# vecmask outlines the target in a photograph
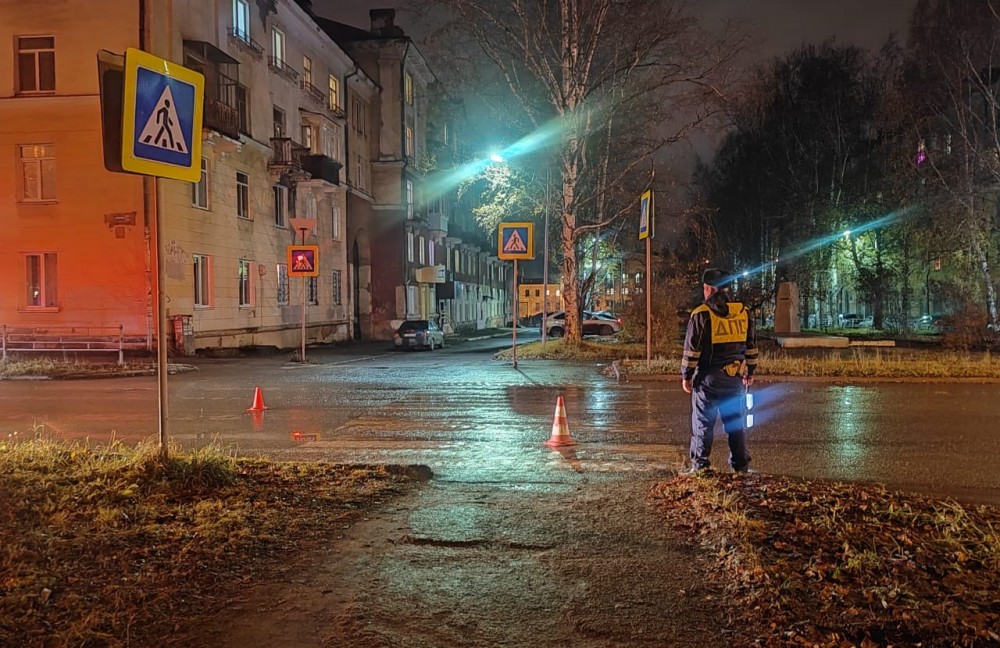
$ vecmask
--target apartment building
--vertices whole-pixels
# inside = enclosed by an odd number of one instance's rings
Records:
[[[504,285],[509,285],[508,269],[481,243],[482,235],[458,237],[451,221],[454,211],[464,209],[456,196],[456,187],[434,187],[430,181],[433,171],[454,160],[447,151],[454,143],[445,118],[432,122],[432,114],[448,114],[447,102],[430,67],[414,43],[395,22],[394,9],[372,9],[370,29],[366,30],[332,20],[318,19],[320,26],[350,55],[381,90],[377,108],[378,130],[368,142],[370,148],[358,147],[358,155],[370,154],[371,178],[363,199],[371,198],[371,211],[351,210],[350,237],[360,251],[358,277],[370,279],[370,308],[362,307],[363,328],[374,338],[389,338],[400,321],[407,318],[438,319],[447,330],[490,326],[502,323],[506,307]],[[365,245],[379,251],[377,264],[364,254]],[[351,175],[352,192],[361,179]]]
[[[0,50],[0,169],[0,278],[0,324],[31,327],[123,325],[127,334],[151,340],[153,329],[150,212],[155,209],[160,218],[166,275],[167,316],[187,324],[184,338],[171,340],[175,350],[263,345],[290,348],[298,346],[304,308],[307,342],[331,342],[355,336],[359,276],[349,263],[347,225],[348,195],[342,172],[347,155],[347,114],[345,87],[367,88],[369,101],[376,85],[318,25],[306,8],[291,0],[107,0],[99,13],[82,0],[49,3],[5,3],[0,6],[0,39],[13,45]],[[106,172],[103,167],[97,51],[121,52],[134,46],[205,74],[202,174],[197,184],[164,179],[145,184],[141,177]],[[318,245],[320,276],[301,280],[288,277],[286,247],[301,242]]]

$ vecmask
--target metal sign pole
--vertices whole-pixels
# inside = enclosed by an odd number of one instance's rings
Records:
[[[166,458],[168,454],[168,425],[167,355],[166,334],[167,329],[166,306],[166,299],[164,287],[165,277],[165,261],[162,252],[162,231],[158,195],[158,177],[148,175],[144,180],[147,212],[152,222],[152,232],[153,240],[150,251],[155,255],[156,279],[153,289],[152,299],[155,311],[157,356],[158,414],[158,442],[161,455]]]
[[[648,369],[651,363],[652,334],[651,325],[652,320],[651,305],[651,249],[650,240],[647,236],[646,241],[646,284],[645,288],[646,294],[646,364]]]
[[[517,369],[517,341],[518,307],[518,263],[516,257],[513,261],[513,271],[514,275],[512,284],[513,288],[513,301],[512,310],[513,316],[512,320],[513,328],[512,338],[513,342],[513,367]]]
[[[306,345],[306,284],[309,278],[302,276],[302,303],[301,326],[301,339],[300,360],[303,365],[306,361],[305,351]],[[306,229],[301,229],[301,244],[305,245],[305,239]]]

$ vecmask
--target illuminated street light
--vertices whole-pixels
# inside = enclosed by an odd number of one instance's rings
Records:
[[[501,155],[494,153],[489,156],[490,160],[495,163],[500,164],[504,162],[504,158]]]

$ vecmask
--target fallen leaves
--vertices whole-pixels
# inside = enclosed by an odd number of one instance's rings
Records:
[[[711,474],[707,476],[680,477],[655,485],[651,498],[674,527],[689,534],[692,541],[712,550],[718,560],[717,585],[728,590],[736,626],[741,628],[731,645],[786,646],[998,646],[1000,622],[1000,511],[890,492],[880,486],[804,481],[758,474],[736,476]]]
[[[209,611],[235,590],[254,582],[267,568],[293,563],[298,555],[329,543],[329,530],[353,521],[357,509],[372,505],[400,491],[408,479],[379,468],[234,460],[230,457],[174,454],[166,463],[153,454],[117,447],[99,453],[85,448],[20,444],[0,451],[0,570],[0,646],[82,646],[171,645],[168,641],[180,641],[174,627]]]

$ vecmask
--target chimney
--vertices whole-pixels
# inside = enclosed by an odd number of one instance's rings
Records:
[[[394,21],[395,17],[395,9],[391,8],[383,8],[379,9],[372,9],[369,11],[371,27],[370,31],[374,34],[386,35],[396,30],[395,29]]]

